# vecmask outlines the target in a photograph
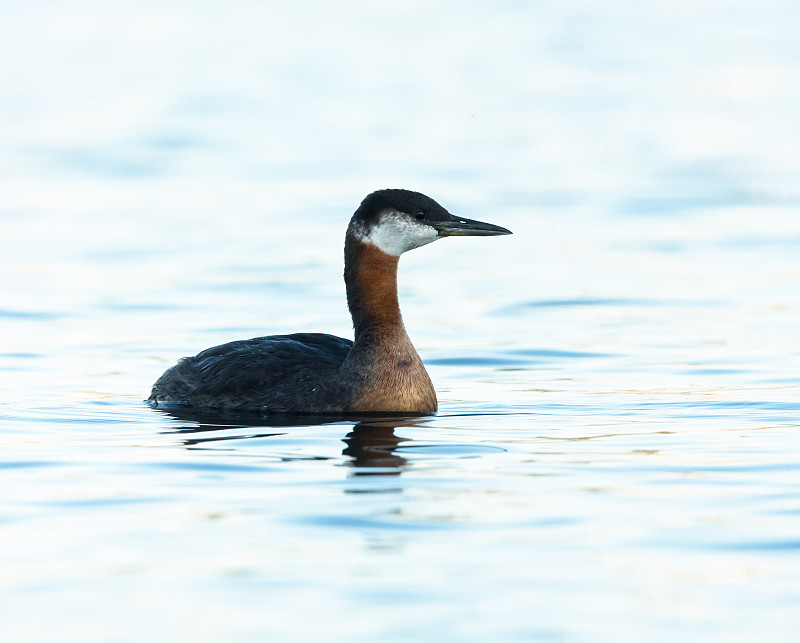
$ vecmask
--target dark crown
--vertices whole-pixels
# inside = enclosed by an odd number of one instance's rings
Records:
[[[374,192],[365,197],[353,216],[353,220],[368,223],[374,223],[380,213],[386,210],[394,210],[415,216],[419,213],[423,213],[428,221],[438,221],[447,220],[452,217],[448,211],[431,198],[417,192],[403,189],[382,189]]]

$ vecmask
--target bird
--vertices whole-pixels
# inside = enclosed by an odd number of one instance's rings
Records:
[[[444,237],[509,235],[510,229],[453,215],[433,199],[418,192],[404,189],[383,189],[368,194],[355,211],[346,230],[344,248],[344,276],[348,307],[352,318],[354,341],[324,333],[293,333],[233,341],[204,350],[193,357],[182,358],[156,381],[147,402],[156,407],[183,407],[256,411],[266,414],[400,414],[431,415],[439,410],[434,386],[404,327],[398,300],[397,273],[400,255]]]

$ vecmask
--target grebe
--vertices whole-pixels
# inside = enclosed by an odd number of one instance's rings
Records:
[[[193,357],[183,358],[155,382],[149,400],[155,405],[254,410],[270,413],[394,413],[427,414],[437,412],[437,400],[433,385],[404,328],[398,302],[397,271],[400,254],[447,236],[482,236],[512,234],[506,228],[454,216],[430,197],[404,189],[385,189],[368,194],[355,212],[346,231],[344,276],[348,305],[353,321],[355,341],[317,332],[270,336],[236,341],[210,348]]]

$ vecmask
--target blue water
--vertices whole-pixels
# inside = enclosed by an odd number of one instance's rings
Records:
[[[800,630],[800,169],[798,9],[790,2],[514,2],[292,3],[96,2],[73,0],[0,6],[0,608],[2,641],[622,641],[791,642]],[[153,381],[178,358],[222,342],[273,333],[316,331],[351,336],[341,276],[343,231],[349,216],[366,193],[385,186],[423,190],[457,214],[510,227],[513,237],[446,239],[402,257],[399,292],[406,326],[436,386],[441,408],[436,417],[316,422],[214,414],[183,416],[143,405]]]

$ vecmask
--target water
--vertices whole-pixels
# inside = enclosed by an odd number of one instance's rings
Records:
[[[323,3],[310,0],[282,7],[246,2],[229,4],[49,2],[3,5],[0,32],[0,386],[0,629],[4,641],[307,641],[794,641],[800,624],[800,334],[800,189],[798,9],[790,2],[536,3]],[[425,191],[458,214],[511,228],[513,237],[443,240],[402,257],[399,286],[406,325],[437,387],[441,408],[438,417],[270,426],[253,418],[177,417],[141,404],[155,378],[179,357],[232,339],[300,330],[351,334],[340,271],[345,221],[366,192],[389,185]]]

